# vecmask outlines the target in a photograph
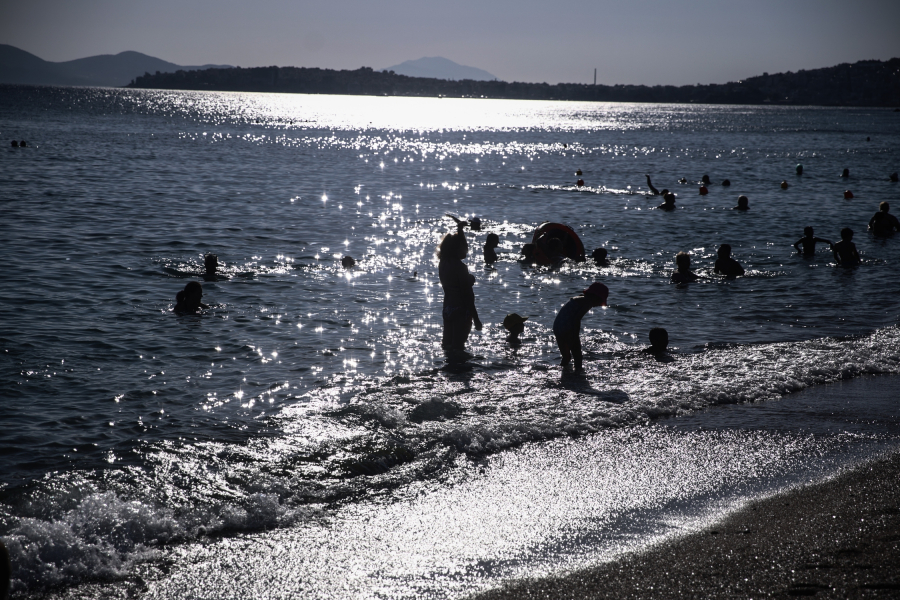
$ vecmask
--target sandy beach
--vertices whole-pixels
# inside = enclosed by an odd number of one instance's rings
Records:
[[[810,596],[839,598],[862,597],[900,597],[900,452],[845,473],[827,481],[749,504],[746,508],[706,530],[623,559],[564,576],[510,583],[507,587],[476,596],[481,600],[515,598],[629,598]]]

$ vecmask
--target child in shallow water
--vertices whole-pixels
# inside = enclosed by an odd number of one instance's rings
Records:
[[[574,358],[574,367],[576,372],[583,371],[583,357],[580,337],[581,319],[595,306],[606,306],[609,290],[604,284],[596,282],[583,291],[581,295],[574,297],[561,308],[554,321],[553,329],[556,340],[562,356],[560,365],[567,366]]]
[[[504,319],[502,323],[504,328],[508,331],[507,342],[514,347],[521,345],[521,341],[518,336],[524,333],[524,322],[527,321],[528,317],[523,317],[515,313],[509,313]]]
[[[841,230],[841,241],[833,245],[833,255],[838,264],[842,266],[853,266],[857,265],[861,262],[861,258],[852,240],[853,236],[853,231],[849,228],[845,228]]]
[[[642,350],[641,352],[656,355],[662,355],[667,353],[667,347],[669,339],[667,329],[657,327],[650,330],[649,335],[651,346]]]
[[[798,252],[806,256],[811,256],[815,254],[815,246],[816,242],[827,243],[832,249],[834,244],[830,241],[822,238],[815,237],[813,227],[809,226],[804,228],[804,237],[797,241],[794,245]]]
[[[484,256],[484,260],[486,264],[492,264],[498,260],[498,257],[495,249],[499,246],[499,236],[495,233],[489,233],[486,240],[483,250]]]

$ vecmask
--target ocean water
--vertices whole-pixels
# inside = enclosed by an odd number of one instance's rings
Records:
[[[900,373],[900,238],[874,239],[865,226],[884,199],[900,207],[900,186],[887,178],[900,168],[900,120],[891,110],[569,103],[460,99],[284,95],[0,86],[0,254],[4,267],[0,300],[0,535],[12,552],[15,591],[24,594],[115,594],[129,588],[149,597],[459,597],[512,577],[557,572],[607,559],[706,522],[752,498],[820,477],[897,447],[900,436],[895,374]],[[469,338],[470,361],[450,363],[440,349],[442,296],[433,249],[451,224],[445,213],[481,217],[484,230],[468,233],[477,307],[486,327]],[[610,264],[573,263],[554,269],[524,265],[516,257],[538,223],[549,220],[573,226],[588,249],[607,247]],[[558,307],[595,280],[610,287],[609,308],[596,309],[583,320],[584,376],[562,371],[551,328]],[[864,261],[857,269],[838,268],[824,244],[813,258],[798,257],[792,247],[808,225],[833,242],[849,226]],[[174,296],[189,281],[201,281],[210,308],[190,317],[173,314]],[[728,242],[748,275],[728,282],[712,275],[716,248]],[[706,279],[686,287],[668,284],[675,254],[685,249]],[[673,360],[661,363],[638,351],[654,326],[668,329]],[[509,311],[529,316],[521,348],[510,349],[500,323]],[[661,200],[647,196],[646,175],[678,194],[676,212],[649,210]],[[501,261],[486,267],[479,251],[490,231],[501,236]],[[223,276],[210,281],[199,275],[205,252],[217,253]],[[750,197],[750,211],[730,211],[741,193]],[[701,175],[712,177],[709,196],[698,196]],[[351,270],[340,267],[345,254],[359,261]],[[27,148],[10,148],[10,139],[27,139]]]

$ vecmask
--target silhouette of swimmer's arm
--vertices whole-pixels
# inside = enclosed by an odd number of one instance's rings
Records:
[[[654,187],[651,181],[649,174],[647,174],[646,177],[647,184],[650,190],[653,195],[660,195],[660,193],[658,189]]]

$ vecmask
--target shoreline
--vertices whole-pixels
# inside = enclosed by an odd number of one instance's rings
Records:
[[[479,600],[523,598],[599,598],[813,596],[819,597],[900,596],[900,450],[887,457],[874,460],[822,482],[756,501],[706,529],[602,565],[558,576],[508,582],[504,587],[471,596]]]

